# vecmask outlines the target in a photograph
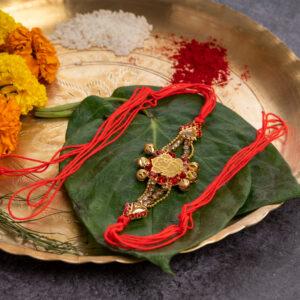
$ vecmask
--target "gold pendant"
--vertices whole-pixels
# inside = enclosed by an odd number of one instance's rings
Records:
[[[193,122],[180,127],[178,135],[168,144],[158,151],[153,144],[146,144],[144,147],[144,153],[151,157],[142,157],[137,160],[137,163],[140,168],[136,174],[137,179],[140,181],[148,180],[146,188],[143,194],[138,198],[136,202],[130,203],[126,203],[123,214],[127,216],[131,219],[135,219],[147,216],[148,212],[148,208],[155,206],[159,202],[167,198],[173,186],[178,186],[180,190],[184,191],[188,189],[190,185],[196,181],[199,168],[199,164],[196,162],[191,162],[190,159],[194,153],[193,143],[201,136],[201,124]],[[174,152],[180,145],[183,145],[183,151],[181,156],[177,158]]]

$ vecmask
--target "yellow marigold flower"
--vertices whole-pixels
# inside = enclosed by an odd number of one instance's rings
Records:
[[[40,107],[45,106],[47,102],[47,98],[45,86],[39,83],[37,79],[33,76],[27,65],[25,61],[21,56],[15,55],[10,55],[6,53],[0,53],[0,94],[7,96],[12,96],[20,107],[22,114],[26,114],[35,107]]]
[[[31,31],[24,27],[18,27],[12,32],[8,36],[3,50],[12,54],[17,54],[23,57],[26,61],[33,74],[42,82],[52,83],[55,80],[57,71],[59,66],[59,62],[57,57],[55,48],[51,44],[42,33],[42,31],[38,28],[33,28]]]
[[[10,32],[14,31],[20,24],[16,23],[14,19],[9,15],[1,10],[0,11],[0,45],[4,44],[6,39],[6,38]]]
[[[14,99],[10,98],[5,98],[4,96],[0,96],[0,154],[7,154],[15,150],[17,145],[18,140],[18,136],[21,128],[20,115],[20,109]]]

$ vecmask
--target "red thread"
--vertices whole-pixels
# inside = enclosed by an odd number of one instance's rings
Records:
[[[178,224],[170,225],[157,234],[145,236],[138,236],[126,234],[120,234],[130,222],[130,218],[123,216],[119,217],[117,223],[108,226],[104,234],[105,241],[109,244],[116,247],[141,251],[148,251],[157,249],[169,245],[184,236],[187,231],[193,229],[193,213],[203,206],[209,203],[213,198],[217,191],[238,173],[241,169],[245,167],[252,158],[261,151],[274,140],[286,134],[288,129],[284,121],[279,117],[271,113],[267,114],[263,113],[263,117],[262,128],[257,131],[256,139],[249,145],[241,149],[230,158],[218,176],[209,184],[201,195],[190,203],[183,205],[181,212],[178,217]]]
[[[157,91],[154,91],[148,87],[137,88],[129,99],[111,114],[99,127],[92,140],[85,144],[66,146],[56,151],[49,161],[43,161],[14,154],[4,155],[1,157],[11,157],[39,163],[33,167],[14,170],[4,167],[0,167],[0,175],[13,176],[22,176],[27,174],[40,173],[44,172],[50,165],[59,163],[69,158],[73,158],[60,172],[56,177],[41,180],[33,183],[13,193],[8,202],[8,212],[13,219],[21,221],[32,219],[40,214],[50,205],[68,177],[80,169],[84,162],[95,154],[116,141],[125,131],[131,123],[139,111],[157,106],[158,101],[170,96],[180,94],[202,94],[205,98],[205,102],[198,116],[195,120],[197,122],[203,122],[207,116],[214,108],[216,104],[216,97],[212,88],[202,84],[184,84],[182,83],[168,86]],[[31,214],[25,217],[16,216],[11,208],[16,196],[23,192],[27,192],[26,201],[28,207],[36,209]],[[41,198],[36,202],[31,202],[32,194],[42,187],[48,188]],[[121,219],[125,225],[125,222],[123,217]]]
[[[111,114],[108,119],[101,124],[91,141],[85,144],[66,146],[58,150],[48,162],[12,154],[2,157],[12,157],[39,163],[34,167],[14,170],[0,166],[0,174],[10,176],[20,176],[32,173],[40,173],[44,171],[52,164],[61,162],[68,158],[73,158],[55,178],[43,179],[17,191],[10,197],[8,204],[8,212],[15,220],[29,220],[43,212],[52,202],[67,178],[78,170],[87,159],[111,144],[121,136],[131,123],[139,111],[156,106],[160,100],[172,95],[183,94],[201,94],[206,98],[199,115],[193,120],[202,123],[215,107],[216,103],[216,95],[211,87],[203,84],[174,84],[156,91],[146,87],[136,89],[128,100]],[[254,142],[242,149],[230,158],[220,173],[198,198],[191,202],[184,205],[178,218],[179,223],[167,227],[159,233],[148,236],[137,236],[125,234],[120,234],[130,222],[129,218],[123,215],[118,218],[117,223],[108,226],[104,234],[104,238],[108,244],[121,248],[148,251],[169,245],[180,238],[189,230],[193,229],[193,213],[201,207],[209,203],[213,198],[218,189],[224,185],[256,155],[275,139],[287,133],[287,126],[281,118],[271,113],[263,114],[263,127],[257,131],[257,136]],[[27,191],[26,201],[28,206],[36,209],[28,217],[21,217],[15,216],[12,210],[12,204],[16,196],[23,191]],[[31,197],[35,190],[47,185],[47,190],[38,202],[31,202]]]

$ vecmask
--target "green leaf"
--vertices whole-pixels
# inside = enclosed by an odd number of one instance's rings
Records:
[[[95,155],[84,164],[81,169],[68,179],[65,186],[74,206],[75,210],[89,231],[102,246],[108,247],[103,238],[103,232],[108,225],[115,222],[118,216],[122,213],[125,202],[135,201],[145,188],[145,184],[136,181],[135,174],[137,169],[134,162],[137,157],[141,156],[144,143],[152,142],[161,147],[168,143],[177,134],[179,126],[192,120],[198,112],[202,102],[199,96],[191,95],[181,95],[162,100],[158,107],[148,110],[149,114],[139,114],[122,137],[116,142]],[[220,190],[212,202],[194,214],[195,228],[174,244],[155,251],[145,252],[126,251],[118,249],[113,250],[133,255],[140,258],[145,258],[160,266],[166,271],[170,271],[169,264],[170,259],[174,254],[191,247],[220,231],[239,212],[246,212],[260,206],[285,200],[299,193],[299,187],[287,168],[286,164],[274,147],[270,146],[266,152],[273,153],[272,164],[263,155],[253,161],[253,171],[251,165],[243,170],[227,185]],[[177,222],[177,216],[182,205],[195,199],[221,170],[228,159],[242,147],[250,143],[255,137],[255,130],[246,122],[231,110],[218,103],[216,110],[207,120],[201,140],[195,144],[195,153],[194,160],[199,162],[201,168],[198,182],[193,184],[188,192],[184,193],[174,189],[169,197],[152,209],[149,217],[131,222],[125,232],[138,235],[146,235],[158,232],[168,225]],[[68,127],[66,138],[68,144],[84,143],[90,140],[99,126],[116,107],[117,103],[105,100],[94,95],[85,99],[72,115]],[[259,168],[261,161],[266,160],[264,171],[268,173],[272,168],[272,197],[264,197],[264,202],[256,198],[264,191],[263,186],[270,183],[269,177],[256,178],[260,173],[255,171],[254,167]],[[128,98],[135,87],[118,88],[111,97]],[[282,170],[292,193],[276,182],[281,175]],[[251,177],[255,185],[251,185]]]
[[[252,179],[252,184],[251,191],[244,206],[238,212],[238,216],[252,211],[260,207],[271,204],[277,204],[296,197],[300,197],[300,187],[296,180],[291,173],[290,167],[273,145],[269,145],[266,150],[256,156],[250,163]],[[245,144],[250,143],[255,137],[255,129],[247,122],[238,115],[234,113],[233,119],[236,124],[236,133],[240,133],[244,136]],[[129,98],[137,86],[127,86],[125,87],[120,87],[113,92],[114,97],[118,97]],[[225,126],[228,126],[230,120],[228,117]],[[217,108],[223,105],[219,104]]]
[[[290,168],[286,162],[281,156],[277,150],[272,144],[267,149],[255,157],[250,164],[251,169],[252,181],[251,191],[245,204],[239,211],[237,215],[248,213],[260,207],[271,204],[277,204],[293,198],[300,197],[300,187],[296,180],[292,174]]]

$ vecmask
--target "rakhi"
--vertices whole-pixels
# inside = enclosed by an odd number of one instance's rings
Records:
[[[178,135],[164,147],[158,150],[151,144],[145,144],[144,151],[150,157],[140,157],[137,162],[140,168],[136,174],[138,180],[148,180],[144,193],[135,202],[126,203],[122,215],[118,218],[116,223],[108,226],[104,233],[104,239],[110,246],[141,251],[147,251],[157,249],[169,245],[185,235],[187,231],[193,229],[193,213],[205,205],[211,202],[216,192],[238,173],[257,154],[265,149],[271,142],[287,133],[287,126],[281,118],[271,113],[263,114],[262,128],[258,130],[254,141],[234,154],[227,162],[222,170],[198,197],[192,201],[183,205],[178,218],[179,222],[168,226],[159,233],[146,236],[138,236],[121,233],[131,221],[147,216],[149,209],[167,197],[174,185],[183,190],[187,190],[190,184],[196,181],[199,168],[198,163],[191,161],[194,152],[193,143],[202,136],[202,128],[206,118],[214,109],[216,105],[216,96],[212,87],[201,84],[181,84],[169,85],[156,92],[148,87],[137,88],[129,99],[112,113],[99,127],[92,140],[85,144],[65,146],[58,150],[49,161],[42,161],[14,154],[6,155],[2,157],[12,157],[39,163],[34,167],[14,170],[0,166],[0,174],[8,176],[20,176],[32,173],[42,173],[51,165],[72,158],[59,173],[56,177],[41,180],[24,187],[12,194],[8,202],[8,211],[15,220],[29,220],[40,214],[50,205],[68,177],[75,173],[84,163],[88,159],[120,138],[140,111],[157,106],[158,102],[170,96],[181,94],[198,94],[204,96],[204,102],[199,113],[191,122],[180,127]],[[28,217],[17,217],[12,210],[12,204],[17,195],[27,190],[26,202],[28,206],[35,209]],[[49,188],[37,202],[31,202],[31,195],[41,187]],[[174,151],[180,146],[184,147],[181,156],[177,158]]]

